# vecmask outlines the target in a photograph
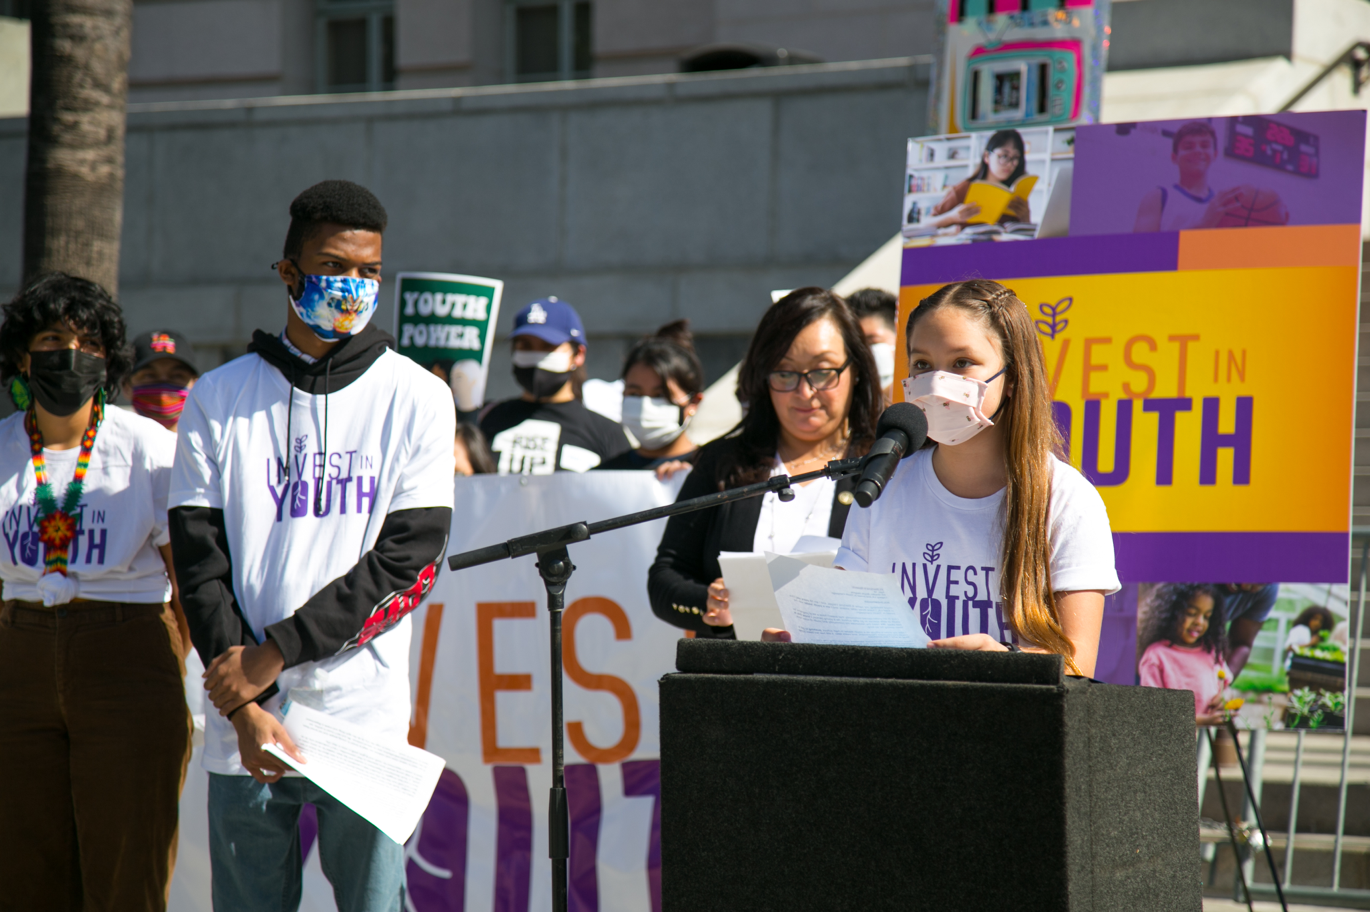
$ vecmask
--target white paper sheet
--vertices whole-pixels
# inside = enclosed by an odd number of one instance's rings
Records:
[[[381,741],[360,727],[331,717],[297,703],[289,703],[283,725],[308,762],[300,764],[273,743],[262,748],[302,774],[402,846],[408,840],[430,800],[445,764],[442,758],[414,746]]]
[[[729,604],[736,636],[741,640],[760,640],[763,629],[784,627],[767,568],[767,555],[756,552],[721,552],[718,559],[729,595]],[[840,540],[815,536],[802,537],[797,547],[800,552],[788,556],[817,566],[832,567]]]
[[[791,557],[768,554],[768,569],[784,628],[790,632],[793,642],[872,646],[925,647],[929,640],[900,590],[897,579],[891,574],[855,572],[811,565]]]

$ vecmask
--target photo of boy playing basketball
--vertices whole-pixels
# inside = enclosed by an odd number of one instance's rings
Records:
[[[1191,121],[1179,127],[1173,135],[1171,160],[1178,169],[1177,180],[1168,187],[1156,186],[1146,191],[1138,207],[1134,232],[1146,232],[1288,224],[1290,216],[1287,208],[1274,191],[1244,184],[1217,191],[1209,182],[1209,170],[1219,155],[1220,145],[1214,128],[1205,121]]]

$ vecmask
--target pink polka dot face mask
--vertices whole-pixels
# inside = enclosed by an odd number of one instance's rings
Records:
[[[928,420],[928,437],[941,444],[952,445],[963,443],[995,423],[983,412],[982,407],[990,384],[1005,373],[1003,369],[984,381],[944,371],[929,371],[903,381],[905,399],[922,409]]]

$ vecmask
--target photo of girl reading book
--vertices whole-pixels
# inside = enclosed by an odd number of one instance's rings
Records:
[[[1002,130],[993,134],[988,141],[979,167],[972,176],[952,186],[941,201],[929,212],[930,224],[938,228],[987,221],[992,213],[984,210],[994,194],[979,192],[971,194],[972,185],[988,185],[987,189],[1002,190],[1011,194],[1006,201],[999,197],[1004,206],[994,221],[1001,223],[1014,222],[1026,223],[1031,221],[1027,196],[1036,180],[1026,181],[1025,146],[1022,136],[1017,130]],[[983,210],[986,218],[980,218]]]

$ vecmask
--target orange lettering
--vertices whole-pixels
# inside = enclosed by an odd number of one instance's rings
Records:
[[[487,764],[503,763],[536,765],[540,763],[540,749],[536,747],[500,747],[498,743],[496,691],[532,691],[532,679],[530,674],[496,674],[494,664],[493,623],[498,619],[534,618],[536,614],[535,602],[477,602],[477,638],[480,721],[483,762]]]
[[[1104,400],[1109,398],[1109,392],[1091,392],[1091,374],[1095,372],[1104,372],[1108,370],[1108,364],[1095,365],[1092,361],[1091,355],[1093,346],[1111,344],[1112,337],[1084,338],[1082,393],[1083,400]]]
[[[1187,351],[1189,343],[1200,340],[1200,335],[1168,335],[1168,341],[1179,344],[1179,355],[1177,385],[1177,397],[1184,397],[1185,393],[1187,369]]]
[[[433,670],[444,605],[440,603],[433,603],[428,605],[424,624],[419,671],[415,699],[415,709],[409,732],[408,740],[411,745],[421,748],[425,748]]]
[[[1240,362],[1238,362],[1235,351],[1229,349],[1227,353],[1227,382],[1231,384],[1234,367],[1238,377],[1238,382],[1244,383],[1246,370],[1246,349],[1241,350]]]
[[[588,614],[601,614],[612,623],[616,640],[631,640],[631,627],[627,615],[617,603],[603,597],[585,597],[574,602],[566,610],[563,622],[563,662],[567,677],[584,689],[606,691],[614,695],[621,703],[624,720],[624,732],[618,743],[608,748],[600,748],[593,745],[586,736],[583,723],[578,721],[568,722],[566,734],[575,750],[590,763],[612,764],[628,758],[636,748],[640,739],[641,725],[639,705],[632,688],[626,681],[614,676],[589,672],[581,666],[576,649],[576,628],[579,621]]]
[[[1051,373],[1050,386],[1050,397],[1054,400],[1063,367],[1065,363],[1069,347],[1070,341],[1069,337],[1062,340],[1061,347],[1057,357],[1055,366]],[[1044,354],[1045,356],[1045,343],[1043,343]]]
[[[1124,394],[1129,398],[1138,398],[1143,399],[1149,397],[1155,388],[1156,374],[1149,365],[1136,362],[1132,356],[1132,348],[1138,343],[1145,343],[1151,352],[1155,352],[1158,344],[1150,336],[1140,335],[1132,337],[1125,343],[1124,354],[1125,364],[1131,369],[1144,373],[1147,378],[1146,386],[1141,392],[1135,391],[1129,382],[1124,382],[1123,387]]]

